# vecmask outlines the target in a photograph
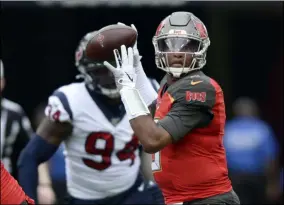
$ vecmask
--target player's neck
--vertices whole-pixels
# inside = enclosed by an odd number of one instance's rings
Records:
[[[180,78],[176,78],[169,74],[167,74],[167,84],[170,85],[174,84],[175,82],[182,78],[186,76],[194,75],[202,71],[198,70],[195,70],[190,72],[189,72],[185,74],[182,74]]]
[[[122,102],[120,97],[116,98],[111,98],[107,96],[100,94],[99,95],[99,96],[104,103],[111,106],[113,105],[113,106],[121,104]]]
[[[105,98],[105,102],[110,105],[117,105],[121,104],[121,98],[120,97],[118,98],[113,99],[106,97]]]
[[[179,78],[175,78],[171,75],[167,74],[167,85],[171,85],[178,80],[179,80]]]

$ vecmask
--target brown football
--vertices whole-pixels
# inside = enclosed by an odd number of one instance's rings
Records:
[[[111,25],[104,27],[98,31],[95,35],[88,43],[86,47],[85,52],[87,58],[92,61],[97,61],[114,60],[114,55],[113,50],[117,48],[120,52],[120,47],[121,45],[125,45],[126,47],[130,47],[134,46],[135,43],[137,38],[137,32],[132,28],[128,26],[124,25],[114,24],[116,25]]]

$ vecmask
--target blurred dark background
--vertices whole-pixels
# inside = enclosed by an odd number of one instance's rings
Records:
[[[85,33],[119,21],[129,24],[134,23],[139,31],[139,49],[143,56],[143,63],[146,73],[160,80],[164,72],[155,68],[154,57],[154,50],[152,44],[152,38],[157,26],[162,19],[174,11],[180,10],[191,11],[203,21],[207,27],[211,41],[211,45],[208,54],[208,63],[204,71],[218,81],[224,87],[227,105],[231,104],[236,97],[245,95],[255,98],[258,102],[263,112],[263,117],[271,122],[279,137],[283,135],[281,127],[283,123],[281,108],[283,102],[282,91],[283,73],[283,51],[282,2],[189,2],[180,6],[171,7],[167,6],[138,6],[108,7],[104,6],[92,7],[74,7],[64,8],[60,6],[38,7],[32,2],[27,3],[15,2],[2,2],[1,21],[1,57],[5,65],[6,76],[8,85],[5,90],[5,96],[22,104],[29,115],[38,102],[45,100],[52,91],[59,86],[72,81],[77,73],[74,64],[74,53],[80,39]],[[231,107],[227,106],[228,118],[231,113]]]
[[[171,6],[167,6],[163,4],[150,6],[137,4],[120,6],[116,5],[109,6],[92,4],[79,6],[68,4],[64,5],[59,2],[47,3],[23,2],[1,2],[1,57],[4,63],[7,86],[4,92],[4,96],[21,104],[28,115],[31,116],[35,107],[40,103],[46,101],[53,90],[64,84],[73,82],[77,73],[74,63],[74,53],[80,39],[87,32],[98,29],[108,24],[114,24],[119,21],[128,24],[134,23],[139,32],[138,47],[143,57],[142,61],[147,74],[160,80],[164,74],[163,71],[157,69],[154,62],[154,50],[152,44],[152,37],[160,21],[172,12],[180,10],[192,12],[202,20],[207,27],[211,43],[208,53],[208,62],[203,71],[220,83],[224,90],[228,120],[233,117],[232,105],[235,100],[242,96],[247,96],[257,102],[261,112],[261,118],[271,126],[279,145],[281,144],[283,136],[283,112],[282,108],[283,102],[283,2],[195,2],[177,3]]]

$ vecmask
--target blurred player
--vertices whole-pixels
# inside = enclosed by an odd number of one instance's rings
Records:
[[[21,152],[29,141],[33,131],[32,132],[31,124],[22,107],[17,103],[7,99],[2,96],[2,92],[5,87],[6,83],[4,72],[4,65],[1,59],[0,61],[0,77],[1,115],[1,161],[4,165],[5,168],[17,181],[18,177],[17,161]],[[53,202],[55,198],[54,193],[52,189],[49,185],[51,185],[50,179],[47,173],[48,168],[46,164],[42,164],[39,168],[39,178],[38,189],[39,201],[44,204]]]
[[[71,84],[63,86],[56,90],[48,99],[48,105],[45,111],[46,117],[38,127],[36,134],[21,155],[19,162],[20,183],[26,192],[34,196],[37,179],[37,174],[36,169],[39,164],[47,160],[54,154],[61,142],[64,142],[65,148],[67,183],[67,189],[70,196],[68,203],[71,204],[151,204],[156,203],[153,199],[152,193],[153,183],[145,184],[143,179],[139,173],[140,165],[139,148],[138,139],[134,135],[128,120],[125,114],[125,110],[120,98],[119,90],[116,87],[112,73],[100,62],[90,62],[84,55],[84,50],[87,43],[96,32],[91,32],[82,39],[76,52],[76,65],[84,82]]]
[[[15,205],[34,204],[34,200],[33,200],[26,195],[22,189],[22,188],[18,183],[10,174],[4,167],[4,165],[1,160],[1,202],[0,204],[11,204]]]
[[[3,97],[2,94],[6,84],[4,73],[4,65],[1,59],[0,61],[0,79],[1,113],[1,159],[6,169],[13,177],[17,179],[17,162],[19,155],[21,151],[25,146],[28,142],[32,134],[32,130],[30,122],[23,109],[18,103],[14,102]]]
[[[206,64],[206,53],[210,43],[205,25],[195,16],[188,12],[175,12],[164,19],[159,26],[153,39],[156,56],[156,63],[157,67],[167,72],[166,77],[162,80],[157,99],[151,106],[145,96],[151,88],[148,83],[138,57],[138,50],[135,46],[126,50],[125,46],[121,46],[121,59],[118,52],[114,52],[117,60],[117,66],[115,69],[110,63],[103,62],[114,74],[130,123],[146,152],[155,154],[154,178],[162,191],[167,204],[240,204],[239,199],[233,190],[229,179],[223,143],[224,128],[226,115],[223,94],[222,90],[215,80],[205,75],[201,70]],[[149,110],[154,111],[154,121]]]

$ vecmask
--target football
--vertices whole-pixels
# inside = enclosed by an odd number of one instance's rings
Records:
[[[125,45],[126,47],[130,47],[134,46],[135,43],[137,38],[137,32],[132,28],[128,26],[124,25],[114,24],[116,25],[111,25],[104,27],[97,32],[94,36],[88,43],[85,50],[85,54],[88,59],[92,61],[97,61],[114,60],[114,55],[113,50],[116,49],[120,50],[121,45]]]

